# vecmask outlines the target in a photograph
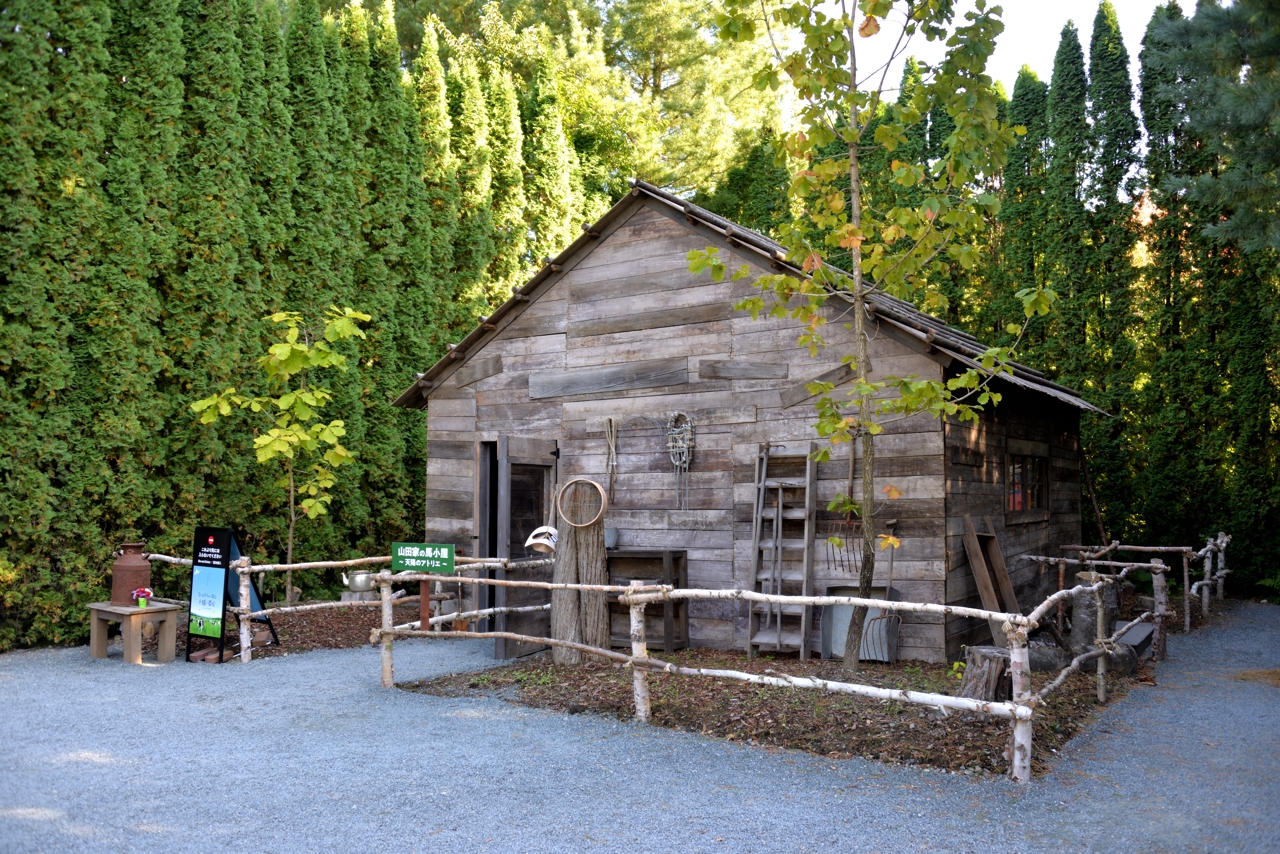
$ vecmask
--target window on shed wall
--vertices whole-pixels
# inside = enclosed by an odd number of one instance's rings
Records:
[[[1008,469],[1006,481],[1006,511],[1013,512],[1032,510],[1047,509],[1047,460],[1042,457],[1022,455],[1009,455]]]

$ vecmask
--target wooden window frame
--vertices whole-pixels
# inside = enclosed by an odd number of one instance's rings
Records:
[[[1003,478],[1004,482],[1004,503],[1006,524],[1021,524],[1048,520],[1050,515],[1049,504],[1049,462],[1047,457],[1029,454],[1005,453]],[[1039,471],[1039,477],[1035,496],[1031,496],[1039,506],[1022,509],[1011,509],[1012,491],[1014,484],[1013,469],[1015,461],[1024,463],[1035,462]]]

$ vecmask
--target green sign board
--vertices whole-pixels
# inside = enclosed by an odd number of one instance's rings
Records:
[[[452,575],[455,570],[455,547],[451,544],[392,543],[392,571],[425,572]]]

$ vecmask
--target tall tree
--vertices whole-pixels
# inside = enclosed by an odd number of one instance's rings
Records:
[[[1118,533],[1129,514],[1132,487],[1126,426],[1133,403],[1134,364],[1132,293],[1136,278],[1131,256],[1136,242],[1131,180],[1138,161],[1138,125],[1132,108],[1133,94],[1128,58],[1112,3],[1103,0],[1095,17],[1089,62],[1090,178],[1085,187],[1093,206],[1089,271],[1081,292],[1087,327],[1088,372],[1094,383],[1091,399],[1114,417],[1082,416],[1082,437],[1102,509]]]
[[[183,78],[185,97],[180,133],[184,146],[180,156],[184,167],[176,186],[175,225],[180,236],[175,269],[163,288],[162,334],[168,345],[170,365],[160,381],[167,398],[165,484],[173,516],[190,519],[200,516],[229,523],[248,517],[260,482],[250,470],[245,439],[231,431],[192,424],[186,405],[211,384],[238,383],[257,349],[258,280],[245,227],[244,206],[248,198],[248,176],[244,157],[245,123],[239,107],[243,76],[237,34],[238,4],[206,4],[197,0],[181,0],[179,8],[186,62]]]
[[[1237,240],[1245,251],[1280,250],[1280,44],[1275,37],[1280,28],[1280,11],[1269,0],[1237,0],[1229,5],[1212,2],[1199,3],[1192,19],[1172,18],[1164,24],[1162,37],[1170,46],[1161,62],[1181,69],[1182,98],[1196,133],[1220,160],[1219,168],[1182,181],[1195,199],[1221,208],[1225,216],[1205,226],[1213,236]]]
[[[524,154],[527,170],[525,190],[528,201],[526,220],[531,233],[530,254],[533,263],[539,265],[544,257],[556,255],[572,241],[573,222],[572,217],[576,207],[571,178],[576,157],[565,136],[562,118],[557,77],[551,56],[549,52],[539,58],[529,97],[527,126],[529,131],[524,140]]]
[[[439,54],[438,41],[434,29],[428,28],[423,37],[422,46],[413,65],[413,103],[417,112],[417,123],[422,155],[422,180],[426,195],[425,204],[430,216],[429,262],[433,279],[443,282],[453,268],[453,245],[458,226],[458,191],[456,162],[450,147],[450,121],[446,80]]]
[[[263,63],[260,86],[263,94],[257,127],[261,135],[247,140],[250,180],[261,217],[261,233],[257,234],[255,251],[259,266],[265,301],[272,306],[284,305],[289,292],[290,274],[286,248],[294,223],[293,201],[298,173],[297,150],[289,101],[289,82],[288,63],[278,0],[263,0],[259,17]],[[242,21],[253,20],[248,10],[253,0],[244,0]],[[247,34],[242,37],[242,43],[250,40]]]
[[[785,74],[803,101],[799,130],[788,137],[788,152],[802,164],[791,184],[798,215],[782,233],[789,257],[812,281],[785,274],[763,276],[757,282],[774,300],[771,315],[810,317],[804,340],[821,347],[823,315],[817,310],[829,294],[838,294],[853,320],[853,353],[844,359],[854,371],[853,387],[837,401],[829,392],[819,396],[817,430],[833,444],[855,441],[861,453],[861,478],[857,477],[852,450],[850,480],[860,480],[859,501],[848,495],[833,505],[862,516],[860,595],[869,595],[876,559],[875,435],[883,430],[877,416],[920,411],[977,418],[971,407],[995,402],[999,397],[983,387],[977,371],[942,382],[871,382],[865,302],[870,285],[932,306],[947,272],[943,259],[971,268],[977,263],[976,232],[997,206],[997,199],[974,188],[1003,167],[1014,132],[999,120],[999,92],[985,72],[985,63],[1002,28],[997,7],[968,14],[964,23],[956,23],[951,5],[910,7],[889,62],[900,55],[903,36],[919,27],[930,40],[945,40],[949,49],[926,83],[916,88],[907,104],[892,104],[890,119],[881,118],[888,66],[869,82],[860,77],[858,42],[879,34],[895,3],[862,4],[861,21],[846,7],[833,12],[824,4],[813,2],[762,7],[770,26],[798,28],[803,38],[754,77],[758,86],[779,86]],[[942,163],[892,163],[895,179],[906,188],[936,174],[920,204],[896,206],[887,212],[864,203],[863,157],[877,145],[892,150],[908,140],[908,129],[922,121],[931,107],[943,109],[955,124]],[[759,22],[754,1],[732,0],[720,20],[722,37],[754,40]],[[865,609],[855,609],[844,648],[844,668],[856,671]],[[713,247],[689,254],[691,270],[708,269],[719,279],[728,271]],[[1027,316],[1049,308],[1050,296],[1042,292],[1028,292],[1025,298]],[[765,306],[764,297],[743,302],[755,317]],[[1010,356],[1008,349],[992,349],[986,356],[992,363]],[[734,276],[751,275],[745,264]]]
[[[449,287],[458,306],[460,318],[475,314],[485,305],[485,280],[487,270],[494,257],[492,202],[492,167],[490,159],[488,110],[477,65],[470,57],[455,56],[446,79],[451,128],[450,147],[457,165],[458,201],[458,223],[454,238],[453,269]]]
[[[492,166],[492,217],[494,256],[487,272],[489,302],[496,304],[505,301],[513,288],[521,285],[527,268],[525,256],[526,238],[524,212],[527,201],[524,188],[523,132],[521,125],[518,96],[510,76],[503,68],[492,68],[487,78],[486,92],[489,114],[489,142]]]
[[[1058,333],[1044,352],[1044,367],[1052,374],[1090,394],[1094,388],[1087,373],[1086,326],[1083,303],[1086,273],[1090,265],[1089,226],[1084,200],[1084,185],[1088,160],[1088,129],[1086,117],[1088,85],[1083,52],[1075,25],[1069,21],[1063,28],[1055,57],[1047,101],[1049,153],[1045,190],[1045,218],[1048,237],[1045,246],[1046,280],[1058,296]]]
[[[4,242],[0,336],[0,428],[3,432],[3,452],[0,456],[0,523],[6,538],[0,573],[7,585],[0,603],[0,643],[66,640],[83,617],[82,605],[100,592],[100,568],[109,551],[93,536],[94,521],[83,504],[67,508],[64,490],[75,492],[83,470],[77,468],[76,438],[83,414],[68,397],[74,389],[77,358],[88,330],[75,330],[74,323],[90,314],[107,221],[100,187],[104,174],[100,156],[108,127],[105,106],[109,12],[104,2],[45,2],[8,4],[3,11],[2,89],[5,145],[0,161],[6,191],[0,198],[0,235]]]
[[[313,309],[325,306],[336,298],[341,286],[336,260],[338,234],[334,225],[338,213],[330,188],[338,165],[332,137],[333,103],[325,52],[325,32],[315,0],[297,0],[292,7],[287,37],[287,65],[289,76],[289,104],[298,171],[292,199],[294,218],[287,254],[292,274],[289,292],[289,304],[297,308]]]

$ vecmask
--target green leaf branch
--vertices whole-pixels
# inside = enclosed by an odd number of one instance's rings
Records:
[[[270,427],[254,436],[254,445],[257,463],[280,465],[281,475],[276,484],[288,491],[288,536],[286,562],[293,563],[296,522],[302,517],[312,520],[326,514],[332,501],[330,490],[336,482],[336,470],[355,461],[355,455],[340,442],[346,433],[344,422],[338,419],[325,421],[320,414],[333,397],[329,389],[312,384],[312,372],[330,369],[346,371],[346,356],[333,346],[350,339],[367,337],[358,324],[370,321],[372,316],[346,307],[329,306],[319,332],[307,326],[301,313],[280,311],[265,318],[279,327],[280,340],[270,346],[258,362],[274,395],[248,398],[233,386],[190,404],[202,424],[212,424],[238,410],[274,416]],[[286,601],[292,601],[292,577],[286,579]]]

